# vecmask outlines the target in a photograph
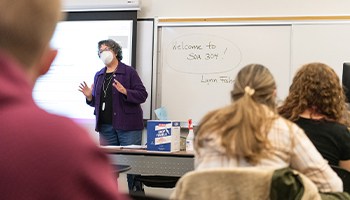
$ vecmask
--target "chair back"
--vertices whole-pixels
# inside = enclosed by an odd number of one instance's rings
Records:
[[[246,168],[223,168],[189,172],[180,178],[170,198],[180,200],[184,199],[199,200],[210,200],[214,199],[227,200],[239,200],[243,199],[256,200],[270,200],[289,199],[312,200],[321,200],[316,185],[303,175],[291,170],[287,168],[280,170],[264,169],[253,167],[248,167]],[[279,175],[276,179],[275,171],[279,171]],[[294,181],[294,177],[298,177],[298,180]],[[276,180],[278,182],[272,182],[272,180]]]

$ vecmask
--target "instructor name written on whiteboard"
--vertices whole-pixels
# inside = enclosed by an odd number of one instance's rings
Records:
[[[169,69],[182,73],[199,74],[224,74],[238,67],[242,59],[242,53],[238,46],[233,42],[225,38],[213,35],[197,34],[189,34],[174,39],[167,44],[166,52],[164,55],[164,59]]]
[[[220,76],[217,78],[216,78],[212,76],[206,76],[202,75],[201,78],[201,83],[209,85],[210,84],[232,84],[236,81],[235,80],[228,76],[224,75]]]

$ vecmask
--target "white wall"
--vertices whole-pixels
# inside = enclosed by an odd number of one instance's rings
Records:
[[[225,17],[230,16],[275,16],[298,15],[346,15],[350,14],[349,10],[350,6],[350,0],[339,0],[335,1],[327,0],[254,0],[141,0],[141,10],[138,14],[138,18],[169,17],[200,17],[221,16]]]
[[[148,18],[161,17],[165,18],[172,17],[180,18],[191,17],[219,17],[252,16],[278,16],[303,15],[301,16],[310,15],[349,15],[350,1],[348,0],[338,0],[336,1],[328,0],[253,0],[141,0],[141,11],[138,12],[138,18]],[[63,5],[84,5],[103,4],[107,3],[111,4],[118,1],[114,0],[63,0]]]

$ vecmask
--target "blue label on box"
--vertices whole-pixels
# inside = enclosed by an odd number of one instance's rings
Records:
[[[148,121],[147,124],[147,150],[154,151],[171,151],[172,136],[171,133],[172,127],[180,127],[180,122],[162,121]]]

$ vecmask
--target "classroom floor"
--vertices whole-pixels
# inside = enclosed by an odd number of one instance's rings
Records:
[[[162,188],[146,187],[146,186],[144,187],[145,193],[146,195],[150,195],[150,196],[162,198],[167,199],[169,199],[170,196],[173,190],[173,189]],[[128,193],[128,189],[126,175],[125,173],[122,173],[119,175],[118,182],[119,191],[123,193]]]

